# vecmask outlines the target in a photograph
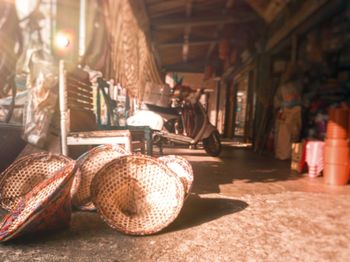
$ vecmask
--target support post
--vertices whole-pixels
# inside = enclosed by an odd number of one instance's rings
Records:
[[[60,118],[61,140],[61,153],[66,156],[68,155],[67,138],[67,98],[66,91],[67,93],[66,86],[66,73],[64,67],[64,61],[62,58],[59,62],[59,98]]]
[[[218,129],[218,126],[219,122],[218,122],[220,106],[220,101],[221,91],[220,93],[221,85],[221,80],[217,81],[216,82],[216,89],[217,91],[216,96],[217,94],[216,101],[216,112],[215,121],[215,125]]]

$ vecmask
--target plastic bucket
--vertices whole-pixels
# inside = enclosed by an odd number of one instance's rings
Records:
[[[346,133],[348,132],[346,127],[334,122],[329,121],[327,125],[327,132],[326,134],[327,138],[332,139],[343,139],[347,138],[348,134]]]
[[[328,163],[339,164],[347,164],[349,160],[349,149],[348,147],[332,146],[327,146],[327,144],[324,148],[324,162]]]
[[[329,111],[329,121],[332,122],[336,123],[341,126],[343,126],[346,128],[347,128],[348,122],[348,110],[343,108],[330,108]]]
[[[324,181],[326,184],[333,185],[345,185],[348,183],[349,177],[349,169],[348,164],[333,164],[325,163],[324,166]]]
[[[348,134],[348,126],[349,120],[348,122],[349,115],[347,110],[343,108],[331,108],[329,111],[329,119],[327,125],[327,138],[340,138],[344,139],[347,138]]]
[[[326,139],[325,142],[325,146],[340,147],[348,147],[349,145],[348,141],[346,140],[348,139]]]

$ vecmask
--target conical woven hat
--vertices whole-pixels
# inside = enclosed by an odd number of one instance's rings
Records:
[[[140,155],[130,155],[121,157],[111,161],[107,164],[98,172],[94,178],[91,186],[92,200],[96,207],[98,212],[108,225],[126,234],[140,235],[156,233],[171,223],[178,215],[182,207],[184,199],[184,188],[180,179],[163,163],[157,159],[148,156]]]
[[[193,176],[193,170],[191,164],[184,158],[180,156],[174,155],[167,155],[169,156],[164,156],[157,158],[161,161],[167,165],[173,172],[177,174],[182,181],[184,185],[186,194],[189,194],[192,187],[194,177]]]
[[[99,169],[103,167],[107,163],[112,160],[116,158],[127,154],[125,150],[117,145],[102,145],[92,149],[84,154],[78,159],[78,163],[79,169],[81,173],[81,179],[79,187],[76,193],[73,198],[73,205],[78,208],[90,210],[95,208],[94,207],[91,202],[90,186],[93,178]]]
[[[52,177],[46,179],[34,187],[33,190],[20,199],[10,214],[6,215],[0,223],[0,241],[2,242],[10,240],[20,235],[32,232],[57,229],[68,225],[71,217],[71,197],[70,193],[76,167],[75,161],[70,161],[65,167],[60,170],[56,171]]]
[[[44,180],[53,176],[55,172],[61,169],[72,160],[62,155],[58,155],[49,153],[38,153],[20,158],[10,165],[0,176],[0,206],[9,211],[13,210],[20,198],[32,190],[37,185]],[[77,184],[78,180],[74,182]]]

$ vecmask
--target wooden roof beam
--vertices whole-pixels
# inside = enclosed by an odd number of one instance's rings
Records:
[[[263,2],[260,0],[247,0],[248,3],[257,14],[265,20],[265,22],[269,23],[273,21],[276,17],[282,10],[288,4],[289,0],[273,0],[267,3],[268,2]]]
[[[152,15],[153,16],[155,14],[160,15],[162,16],[164,12],[165,16],[166,14],[174,12],[174,10],[181,10],[183,7],[183,2],[178,0],[167,0],[165,1],[161,1],[156,3],[150,4],[148,6],[149,11]],[[142,2],[146,2],[145,0],[141,0]]]
[[[267,19],[265,15],[265,10],[266,6],[263,6],[263,5],[262,1],[258,0],[247,0],[248,3],[251,7],[259,16],[265,20],[266,23],[267,21]]]
[[[200,17],[184,18],[180,19],[176,18],[170,19],[157,19],[152,21],[152,29],[169,29],[189,26],[193,27],[198,26],[210,26],[215,25],[234,24],[238,24],[250,22],[255,20],[257,18],[250,13],[246,13],[240,17],[233,15],[227,16],[204,17]]]
[[[295,28],[308,18],[319,9],[329,1],[330,0],[308,0],[310,1],[305,1],[298,12],[288,19],[284,26],[270,37],[267,42],[266,49],[269,50],[271,49],[290,34]]]
[[[164,70],[166,70],[168,72],[191,72],[196,73],[203,72],[205,64],[205,60],[203,59],[199,59],[201,60],[196,60],[180,63],[174,64],[164,65]]]
[[[202,45],[215,44],[219,42],[221,40],[218,38],[189,38],[188,44],[191,46],[198,46]],[[180,40],[169,41],[169,42],[158,43],[155,45],[159,48],[178,47],[183,45],[183,41],[181,38]],[[234,42],[232,39],[231,42]]]

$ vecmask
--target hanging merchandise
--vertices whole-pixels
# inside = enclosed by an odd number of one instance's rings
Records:
[[[237,49],[233,49],[230,54],[230,64],[231,64],[233,65],[237,63],[238,54]]]
[[[208,80],[209,79],[213,76],[214,72],[214,69],[212,65],[208,64],[209,65],[206,65],[204,73],[204,80]]]
[[[318,32],[315,32],[308,34],[307,38],[306,51],[307,57],[310,63],[322,63],[323,61],[323,56],[321,47],[318,35]]]
[[[276,121],[276,127],[275,150],[275,156],[277,159],[284,160],[291,158],[291,148],[292,142],[297,141],[299,138],[301,127],[301,106],[297,106],[292,108],[284,108],[280,113]]]
[[[0,101],[0,121],[9,122],[12,116],[15,107],[16,85],[15,81],[16,65],[18,59],[22,51],[23,45],[23,41],[16,10],[15,8],[14,1],[0,1],[0,36],[1,40],[0,51],[0,100],[9,100],[7,101]]]
[[[218,49],[219,47],[218,53],[219,51],[219,58],[222,60],[226,60],[228,58],[230,50],[230,44],[228,39],[223,39],[219,42],[219,46]]]
[[[58,97],[57,83],[58,83],[57,75],[55,73],[57,70],[54,65],[53,57],[43,51],[38,51],[32,54],[30,65],[30,73],[28,81],[28,100],[25,106],[23,123],[24,127],[23,135],[23,139],[29,143],[42,148],[45,145],[51,121],[54,114]]]
[[[106,77],[114,79],[129,91],[130,96],[142,98],[146,82],[150,82],[162,85],[163,81],[161,75],[158,69],[154,55],[143,29],[138,22],[136,15],[139,9],[135,8],[143,1],[130,1],[126,0],[114,1],[107,1],[99,0],[97,1],[103,12],[103,20],[100,25],[108,28],[108,32],[105,37],[103,43],[106,48],[103,64],[104,69],[103,72]],[[95,47],[93,41],[90,46],[93,50]]]

